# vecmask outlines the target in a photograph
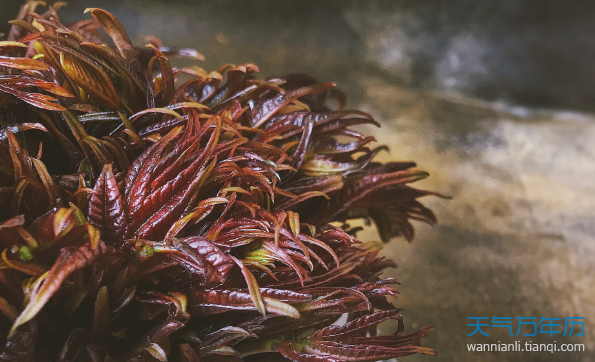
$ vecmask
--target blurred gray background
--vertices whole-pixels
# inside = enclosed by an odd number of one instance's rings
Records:
[[[383,125],[381,130],[367,129],[392,151],[379,157],[384,160],[414,160],[433,176],[419,185],[453,196],[453,201],[426,199],[440,220],[435,228],[417,224],[417,239],[411,244],[396,239],[383,250],[397,261],[400,267],[392,272],[401,282],[401,295],[394,303],[403,308],[407,331],[433,322],[437,331],[423,341],[438,350],[438,357],[410,356],[403,361],[595,361],[595,124],[595,36],[595,1],[499,0],[399,1],[202,1],[112,0],[108,1],[72,1],[59,12],[64,23],[82,18],[85,7],[101,7],[117,15],[136,44],[144,45],[143,35],[157,35],[168,46],[194,47],[207,57],[201,66],[210,71],[225,63],[253,62],[260,66],[262,77],[298,72],[308,73],[323,81],[335,81],[348,96],[348,107],[367,110]],[[467,316],[525,317],[587,317],[586,336],[573,338],[540,336],[529,339],[508,336],[506,329],[488,329],[492,337],[468,336]],[[516,340],[543,343],[586,343],[587,353],[467,353],[466,343],[512,342]],[[1,31],[7,31],[6,22],[17,14],[19,1],[2,0]],[[371,229],[361,235],[362,240],[378,238]]]

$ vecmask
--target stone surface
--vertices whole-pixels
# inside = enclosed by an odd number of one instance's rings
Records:
[[[404,90],[381,79],[366,79],[361,82],[366,91],[360,107],[371,112],[384,121],[382,130],[376,132],[379,142],[391,145],[392,151],[385,159],[419,160],[418,166],[433,174],[423,185],[452,196],[451,202],[428,198],[427,202],[437,213],[439,224],[435,228],[418,227],[416,240],[410,245],[400,240],[386,246],[384,253],[395,258],[400,267],[393,273],[402,282],[401,295],[396,302],[403,310],[409,328],[435,323],[438,330],[425,341],[438,349],[440,361],[592,361],[595,341],[595,226],[593,222],[595,211],[595,143],[595,120],[583,115],[525,110],[524,117],[516,116],[503,108],[470,99],[446,97],[441,94]],[[506,330],[490,329],[491,338],[467,337],[466,318],[473,316],[523,316],[552,317],[583,316],[587,318],[586,336],[573,338],[541,336],[517,340],[538,343],[585,343],[588,352],[567,354],[499,353],[468,353],[465,343],[511,343],[518,337],[510,337]],[[428,357],[412,356],[407,361],[426,361]],[[368,231],[361,239],[374,238],[374,231]]]

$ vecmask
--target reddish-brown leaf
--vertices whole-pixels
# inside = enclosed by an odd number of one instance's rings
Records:
[[[111,242],[116,242],[122,240],[126,234],[127,226],[126,211],[122,196],[116,179],[113,173],[111,164],[104,165],[104,167],[95,184],[89,203],[88,217],[89,223],[99,229],[103,240]]]
[[[136,56],[136,51],[121,23],[110,13],[104,10],[96,8],[87,8],[84,13],[90,13],[101,25],[112,39],[116,47],[119,51],[123,58],[131,62],[137,61]]]
[[[0,56],[0,66],[16,69],[25,70],[30,70],[45,71],[49,70],[46,64],[38,60],[27,58],[21,58]]]
[[[107,108],[112,110],[116,110],[120,109],[120,99],[110,79],[100,68],[90,66],[89,63],[83,62],[74,56],[68,53],[61,53],[60,58],[60,63],[66,74],[80,87]]]
[[[9,93],[26,102],[36,107],[56,111],[64,111],[65,107],[57,104],[58,100],[50,96],[38,93],[28,92],[21,90],[22,88],[33,87],[38,87],[53,94],[64,97],[72,97],[72,95],[65,89],[56,85],[53,83],[42,80],[21,75],[17,76],[7,75],[0,75],[0,92]]]
[[[256,311],[257,309],[251,296],[247,291],[237,290],[197,290],[188,293],[189,307],[191,312],[204,315],[223,313],[229,311],[248,310],[252,310]],[[286,316],[293,318],[299,318],[300,315],[297,309],[286,303],[273,298],[264,296],[268,292],[262,291],[265,310],[269,313]],[[308,301],[309,295],[306,299]]]
[[[95,249],[89,242],[80,247],[70,247],[62,249],[58,258],[49,272],[39,278],[34,284],[28,303],[12,326],[10,334],[14,333],[18,327],[32,319],[43,307],[61,286],[64,280],[72,273],[89,265],[100,256],[112,250],[101,241]]]
[[[396,310],[390,310],[388,311],[381,311],[358,318],[342,326],[329,326],[317,331],[309,337],[312,340],[322,340],[329,341],[344,340],[354,336],[358,336],[363,334],[371,328],[376,326],[383,321],[390,319],[395,319],[398,315]]]
[[[321,83],[304,87],[284,93],[280,93],[270,98],[266,98],[254,104],[247,113],[250,121],[250,125],[255,128],[261,126],[279,110],[286,105],[295,100],[305,95],[313,93],[319,93],[335,87],[335,83]]]

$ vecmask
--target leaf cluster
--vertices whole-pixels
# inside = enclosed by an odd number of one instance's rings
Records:
[[[144,49],[134,47],[121,24],[112,14],[100,9],[86,9],[92,17],[66,26],[58,19],[57,5],[39,13],[42,2],[30,1],[23,7],[6,40],[0,42],[0,203],[0,250],[0,339],[0,361],[211,361],[216,362],[260,360],[266,352],[273,359],[304,362],[373,361],[417,353],[436,354],[432,349],[420,346],[420,340],[432,331],[431,326],[405,336],[401,316],[387,298],[398,295],[395,279],[380,276],[393,262],[379,256],[377,247],[359,242],[348,221],[361,218],[374,221],[384,242],[396,236],[413,239],[412,220],[435,224],[434,214],[417,200],[436,193],[416,189],[408,185],[429,176],[410,162],[377,163],[372,158],[385,148],[372,146],[375,138],[359,133],[353,126],[377,123],[365,112],[344,109],[344,97],[332,83],[320,83],[304,74],[261,80],[255,64],[225,65],[210,73],[196,66],[177,68],[169,62],[174,57],[202,58],[194,49],[167,49],[154,37]],[[395,335],[377,335],[376,325],[389,318],[399,321]],[[350,321],[341,327],[333,324],[344,314]],[[98,29],[106,32],[112,45],[104,44]]]

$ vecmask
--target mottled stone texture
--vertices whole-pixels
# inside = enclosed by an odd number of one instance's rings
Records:
[[[595,142],[595,119],[579,114],[528,111],[527,117],[519,117],[494,106],[463,98],[446,98],[441,94],[404,90],[381,79],[366,79],[361,82],[367,91],[361,105],[389,122],[390,126],[376,133],[380,142],[389,143],[393,150],[386,158],[420,159],[419,165],[433,173],[426,185],[454,196],[452,201],[432,200],[428,205],[436,210],[439,223],[435,228],[421,227],[412,245],[402,242],[392,243],[384,251],[395,258],[400,267],[394,273],[403,283],[398,304],[403,307],[411,327],[437,323],[437,332],[426,339],[439,350],[439,361],[592,361],[595,354],[595,262],[595,225],[592,218],[595,213]],[[467,316],[529,316],[562,317],[576,315],[585,316],[588,320],[586,336],[572,339],[545,336],[518,338],[522,342],[530,340],[537,343],[585,343],[589,352],[561,354],[481,353],[472,354],[465,351],[466,343],[490,343],[515,341],[505,329],[493,329],[490,338],[480,336],[466,337],[471,331],[465,325]],[[426,361],[423,357],[412,356],[409,361]]]

